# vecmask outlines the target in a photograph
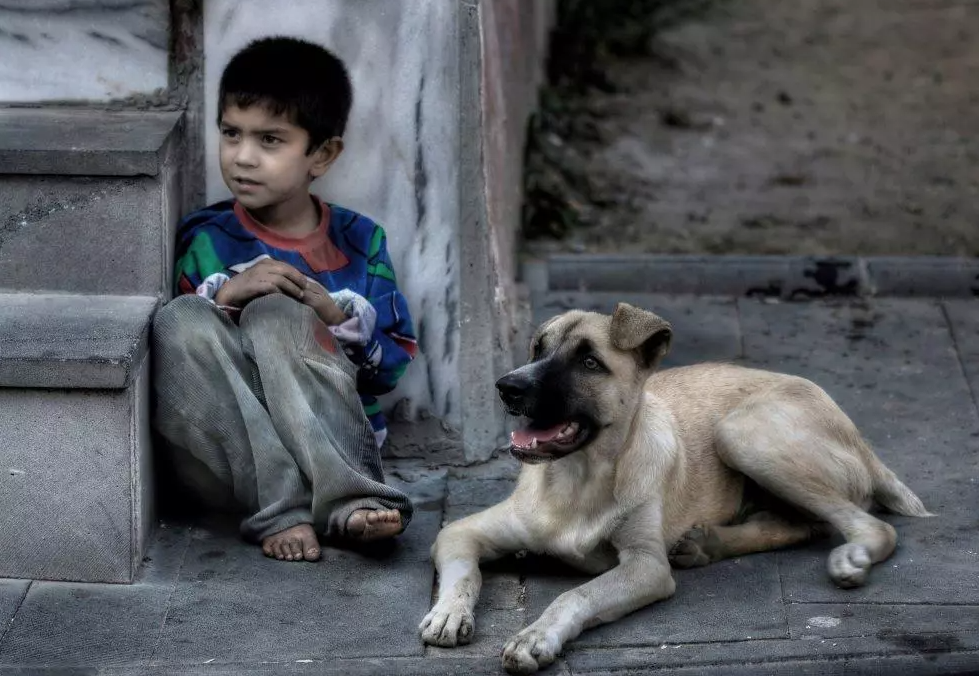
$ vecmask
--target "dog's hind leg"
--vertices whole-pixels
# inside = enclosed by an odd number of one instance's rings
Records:
[[[726,526],[699,525],[689,530],[672,546],[669,555],[670,563],[677,568],[689,568],[701,566],[724,559],[791,546],[826,534],[824,525],[812,522],[792,522],[770,512],[758,512],[741,524]]]
[[[864,584],[872,564],[885,560],[894,550],[897,538],[893,527],[867,513],[866,508],[872,503],[873,480],[857,434],[850,421],[825,395],[809,392],[807,398],[782,396],[778,399],[766,397],[744,404],[720,421],[716,429],[716,446],[721,459],[730,466],[742,472],[764,489],[808,513],[816,521],[826,521],[842,533],[847,542],[833,549],[828,560],[828,574],[839,587],[850,588]]]

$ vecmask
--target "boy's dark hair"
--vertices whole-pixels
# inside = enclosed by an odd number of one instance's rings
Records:
[[[253,41],[235,55],[226,66],[220,80],[218,106],[218,124],[226,107],[235,105],[244,109],[256,104],[265,105],[272,115],[286,115],[292,122],[310,134],[309,153],[334,136],[343,136],[352,102],[352,87],[344,63],[330,51],[316,44],[295,38],[275,36]]]

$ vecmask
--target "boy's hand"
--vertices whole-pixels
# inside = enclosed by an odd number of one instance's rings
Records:
[[[330,326],[336,326],[346,321],[347,317],[345,313],[339,308],[330,296],[325,287],[313,280],[307,280],[307,285],[304,296],[301,300],[303,303],[313,308],[324,323]]]
[[[232,277],[222,285],[215,296],[214,302],[220,305],[242,307],[255,298],[275,293],[284,293],[302,302],[307,283],[307,277],[288,264],[270,259],[265,259],[243,272]]]

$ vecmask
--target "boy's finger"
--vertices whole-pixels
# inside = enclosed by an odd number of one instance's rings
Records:
[[[297,284],[289,278],[282,276],[277,276],[274,280],[275,285],[283,292],[297,299],[302,299],[304,294],[304,287]]]
[[[315,279],[309,277],[305,277],[306,283],[306,288],[310,290],[314,290],[320,293],[325,293],[327,292],[325,287]]]
[[[278,261],[275,270],[278,274],[287,278],[301,288],[305,288],[307,284],[307,277],[297,269],[289,264]]]

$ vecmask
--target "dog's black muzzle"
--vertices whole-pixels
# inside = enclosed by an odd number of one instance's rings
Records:
[[[525,415],[531,406],[536,387],[534,380],[527,374],[521,373],[517,370],[509,373],[498,380],[496,384],[500,398],[511,415]]]

